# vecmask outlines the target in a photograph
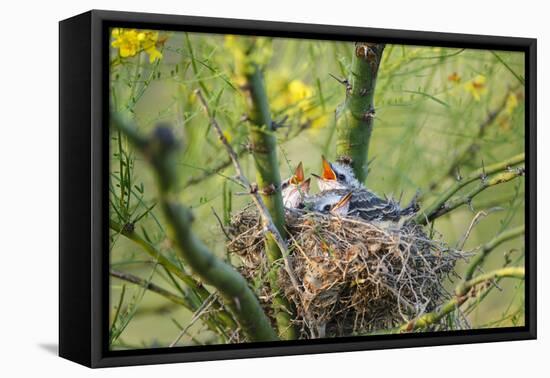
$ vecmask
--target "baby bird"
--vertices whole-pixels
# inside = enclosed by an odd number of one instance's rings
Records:
[[[327,160],[323,155],[322,157],[322,164],[323,170],[321,176],[314,174],[312,175],[318,179],[318,187],[321,192],[336,189],[360,189],[364,187],[356,178],[350,165],[340,163],[336,162],[332,163]]]
[[[332,191],[327,191],[308,197],[305,201],[305,206],[316,212],[327,213],[338,216],[344,217],[348,215],[352,193],[350,192],[331,190]]]
[[[321,176],[314,175],[318,180],[319,189],[324,193],[328,191],[332,192],[335,196],[343,196],[349,192],[352,194],[347,215],[356,216],[369,221],[392,221],[397,222],[404,217],[409,217],[417,213],[419,208],[415,198],[406,208],[401,208],[399,203],[390,198],[382,198],[366,188],[356,178],[350,165],[339,163],[331,163],[322,156],[323,171]]]
[[[309,194],[310,186],[310,178],[305,179],[302,162],[296,167],[294,174],[290,177],[282,182],[282,194],[284,206],[287,208],[295,209],[301,207],[303,203],[305,197]]]

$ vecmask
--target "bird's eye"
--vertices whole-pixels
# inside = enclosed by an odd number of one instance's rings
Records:
[[[284,182],[282,183],[282,187],[283,189],[287,188],[289,184],[287,180],[286,182]]]
[[[331,207],[332,206],[328,204],[323,207],[323,211],[329,211]]]
[[[346,180],[346,176],[343,174],[338,174],[338,178],[340,181],[344,181]]]

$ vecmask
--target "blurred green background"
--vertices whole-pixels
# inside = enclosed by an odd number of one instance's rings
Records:
[[[380,194],[402,196],[406,203],[420,189],[423,203],[428,203],[455,181],[455,176],[524,152],[524,54],[516,52],[396,45],[387,45],[379,71],[375,97],[376,115],[369,155],[371,162],[366,186]],[[223,176],[234,174],[231,167],[206,177],[211,170],[227,160],[227,156],[210,127],[207,119],[193,92],[199,87],[205,94],[227,136],[237,151],[245,149],[247,132],[244,118],[245,106],[235,65],[240,58],[239,39],[247,37],[171,32],[136,31],[115,29],[112,36],[111,61],[111,100],[115,110],[132,116],[141,131],[148,133],[160,122],[167,122],[185,143],[179,167],[181,177],[181,200],[193,208],[196,218],[194,230],[209,247],[225,259],[224,238],[213,212],[224,218],[224,200],[230,196],[232,211],[239,211],[247,202],[247,196],[234,195],[241,190]],[[345,88],[337,79],[348,77],[354,43],[276,38],[262,38],[262,57],[266,63],[264,73],[274,120],[284,125],[278,132],[281,177],[286,178],[301,160],[307,174],[320,172],[322,153],[330,159],[335,157],[334,113],[345,97]],[[125,292],[118,320],[124,328],[112,346],[116,349],[168,346],[192,318],[190,313],[158,295],[131,284],[111,278],[111,321],[117,312],[123,286]],[[150,169],[115,132],[111,130],[111,201],[117,205],[121,172],[131,181],[134,190],[126,209],[111,212],[112,219],[134,221],[137,233],[146,236],[165,255],[177,259],[170,242],[166,239],[162,216],[156,207],[156,188]],[[498,206],[501,210],[492,213],[475,227],[466,245],[468,251],[488,241],[504,230],[524,223],[524,179],[520,178],[505,184],[490,188],[475,198],[471,207],[465,206],[435,221],[435,229],[451,247],[461,238],[477,211]],[[467,317],[472,328],[522,325],[524,321],[524,281],[505,280]],[[113,232],[110,251],[111,268],[136,275],[177,293],[177,288],[164,271],[135,245]],[[524,245],[522,237],[498,246],[484,266],[486,271],[503,266],[507,252],[517,265],[523,265]],[[214,336],[197,321],[177,345],[214,342]],[[253,162],[245,152],[240,159],[249,177],[254,178]],[[121,168],[120,147],[129,163]],[[459,172],[450,169],[459,161]],[[460,265],[456,269],[459,275],[465,266]],[[455,284],[447,282],[451,291]]]

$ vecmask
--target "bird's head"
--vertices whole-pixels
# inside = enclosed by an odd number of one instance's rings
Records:
[[[284,206],[288,208],[298,208],[302,202],[305,196],[309,195],[310,185],[310,178],[305,179],[302,162],[300,162],[298,166],[297,166],[293,175],[287,179],[283,181],[282,186],[282,194]]]
[[[352,195],[352,191],[344,194],[338,191],[329,191],[325,193],[316,198],[314,202],[310,204],[311,209],[314,211],[327,214],[328,213],[339,216],[345,216],[348,214],[350,202]]]
[[[322,171],[321,175],[313,174],[318,180],[318,184],[320,191],[339,189],[350,189],[359,188],[362,186],[356,178],[350,165],[341,163],[331,163],[322,155]]]

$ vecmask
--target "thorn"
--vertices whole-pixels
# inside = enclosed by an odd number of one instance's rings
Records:
[[[487,175],[485,169],[484,161],[482,159],[482,173],[480,177],[480,179],[484,182],[486,181],[487,177]]]
[[[455,174],[456,172],[456,179],[458,182],[462,181],[463,178],[460,171],[460,167],[458,165],[456,168]]]
[[[338,157],[336,161],[342,164],[346,165],[350,165],[353,163],[353,159],[349,156],[345,155],[341,155],[343,156]]]
[[[352,88],[350,82],[346,79],[341,79],[337,77],[331,73],[329,73],[330,76],[341,84],[345,86],[346,88],[346,92],[350,92]]]
[[[346,79],[341,79],[331,73],[329,73],[330,76],[341,84],[345,85],[349,84],[348,80]]]
[[[270,184],[267,186],[262,190],[261,190],[260,194],[265,195],[271,195],[277,192],[277,189],[274,184]]]
[[[525,167],[520,167],[516,168],[510,167],[506,167],[507,171],[511,173],[515,173],[520,176],[524,176],[525,174]]]
[[[286,115],[279,121],[272,121],[271,124],[272,129],[275,131],[280,128],[287,127],[285,124],[289,117],[290,116]]]
[[[364,96],[368,94],[369,93],[369,89],[367,88],[362,88],[359,93],[360,96]]]
[[[475,212],[475,208],[474,210],[472,200],[470,197],[467,202],[469,209],[473,212]]]
[[[371,107],[363,114],[363,118],[366,120],[373,119],[375,118],[375,114],[376,112],[374,108],[372,107]]]
[[[129,222],[123,225],[123,231],[127,233],[131,233],[134,232],[135,228],[135,224],[133,222]]]
[[[252,153],[252,146],[250,142],[248,141],[245,143],[241,143],[242,148],[247,152],[250,153]]]

